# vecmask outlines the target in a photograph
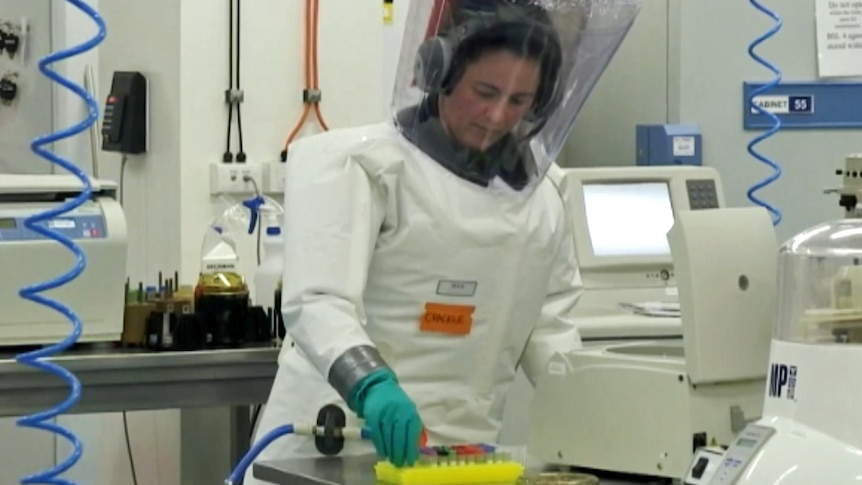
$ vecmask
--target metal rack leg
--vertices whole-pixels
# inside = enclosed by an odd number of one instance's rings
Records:
[[[210,485],[214,483],[222,483],[250,446],[251,420],[251,408],[248,406],[182,409],[180,423],[181,431],[181,484],[186,485]]]

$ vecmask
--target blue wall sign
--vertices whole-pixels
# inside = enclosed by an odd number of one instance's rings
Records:
[[[762,109],[777,116],[781,121],[781,129],[857,129],[862,127],[862,83],[812,82],[814,83],[782,83],[751,99],[751,93],[761,88],[765,84],[743,83],[743,124],[745,130],[760,130],[772,128],[773,122],[768,116],[760,113],[756,108],[752,107],[750,101]]]

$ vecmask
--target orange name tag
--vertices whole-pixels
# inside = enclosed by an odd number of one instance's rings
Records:
[[[432,303],[426,303],[425,308],[425,312],[422,316],[420,322],[420,331],[444,333],[454,335],[468,335],[471,331],[473,320],[474,306],[459,305]]]

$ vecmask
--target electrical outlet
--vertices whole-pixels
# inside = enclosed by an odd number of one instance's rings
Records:
[[[210,192],[212,195],[225,194],[253,194],[257,192],[256,188],[263,192],[264,169],[262,164],[254,163],[231,163],[215,162],[210,165]],[[246,177],[254,181],[245,181]]]
[[[264,187],[263,191],[268,194],[283,194],[285,189],[285,175],[286,163],[279,161],[272,161],[264,164]]]

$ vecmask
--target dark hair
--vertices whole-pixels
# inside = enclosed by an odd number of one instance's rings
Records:
[[[488,53],[505,51],[520,57],[537,61],[540,66],[540,81],[534,101],[533,110],[535,117],[543,118],[555,103],[555,95],[562,62],[562,52],[559,40],[548,19],[544,18],[538,19],[532,19],[499,21],[478,29],[464,38],[456,47],[449,72],[443,83],[444,92],[448,95],[461,79],[467,67]]]

